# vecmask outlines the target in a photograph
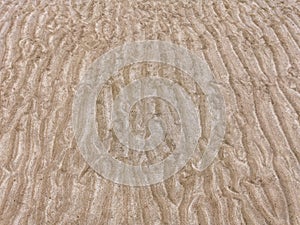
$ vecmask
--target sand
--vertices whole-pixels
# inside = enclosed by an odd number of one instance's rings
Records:
[[[242,224],[300,225],[300,78],[300,3],[294,0],[284,1],[247,0],[195,1],[3,1],[0,4],[0,195],[0,224],[113,224],[120,225],[161,224],[184,225],[209,224],[213,225]],[[122,145],[113,131],[110,114],[113,101],[124,87],[138,79],[152,76],[168,78],[184,88],[192,98],[200,113],[202,132],[194,154],[182,169],[164,181],[152,185],[136,187],[115,183],[94,170],[83,157],[72,124],[72,105],[79,84],[94,61],[110,50],[129,42],[145,41],[156,40],[170,42],[183,47],[197,55],[210,70],[225,103],[225,134],[216,157],[206,169],[201,170],[196,166],[207,146],[211,132],[211,119],[207,113],[209,103],[204,92],[187,74],[169,65],[152,62],[143,62],[126,66],[122,69],[99,90],[96,105],[96,120],[98,135],[103,142],[111,157],[129,165],[149,165],[162,161],[174,152],[174,148],[180,144],[180,126],[178,114],[172,105],[160,98],[147,98],[135,104],[129,118],[135,134],[148,135],[146,121],[156,115],[165,122],[169,132],[161,145],[151,152],[137,152]]]

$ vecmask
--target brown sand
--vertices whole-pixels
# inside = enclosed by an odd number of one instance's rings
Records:
[[[2,0],[0,8],[0,104],[0,166],[0,224],[131,224],[181,224],[185,225],[204,224],[250,224],[295,225],[300,224],[300,171],[299,167],[300,153],[300,4],[296,0],[282,1],[246,0],[180,1],[9,1]],[[91,169],[81,155],[74,138],[71,121],[73,97],[79,80],[91,63],[108,50],[127,42],[142,40],[158,40],[169,41],[185,47],[205,59],[221,89],[226,105],[226,134],[218,155],[211,166],[202,172],[198,172],[188,163],[185,168],[163,183],[140,188],[118,185],[105,179]],[[148,63],[143,63],[124,68],[106,89],[100,90],[97,107],[97,118],[100,137],[106,137],[109,133],[105,111],[108,105],[122,87],[133,79],[129,74],[135,71],[143,77],[153,73],[162,76],[167,73],[187,88],[189,83],[181,72],[165,66]],[[154,104],[158,106],[156,113],[166,113],[164,120],[175,121],[176,115],[166,103],[158,99],[142,101],[135,106],[136,112],[131,118],[134,124],[141,122],[146,114],[147,105]],[[144,156],[131,153],[124,155],[116,138],[112,136],[110,154],[121,161],[131,164],[139,164]],[[172,153],[172,143],[166,142],[167,150],[148,155],[143,163],[154,163]],[[208,129],[204,128],[198,151],[204,146]],[[199,89],[199,99],[194,100],[205,106],[205,100]],[[176,125],[170,137],[176,138]]]

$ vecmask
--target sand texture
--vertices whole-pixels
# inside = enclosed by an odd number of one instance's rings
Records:
[[[300,225],[300,220],[300,3],[296,0],[275,1],[259,0],[203,0],[118,1],[75,0],[61,1],[15,1],[1,0],[0,5],[0,216],[0,225],[42,225],[46,224],[115,225],[197,225],[201,224],[218,225]],[[80,146],[75,138],[72,120],[73,101],[79,85],[94,61],[110,50],[127,43],[156,39],[181,46],[196,54],[209,69],[224,101],[225,134],[216,157],[206,169],[202,170],[199,163],[207,148],[213,128],[214,121],[208,112],[209,102],[206,92],[185,72],[171,65],[154,62],[141,62],[124,66],[98,90],[95,106],[95,123],[99,138],[110,156],[129,166],[151,165],[164,160],[174,153],[181,142],[180,136],[181,128],[180,116],[173,104],[158,97],[145,98],[132,105],[129,121],[132,133],[144,138],[149,137],[149,120],[154,118],[162,122],[167,133],[153,151],[135,151],[131,145],[125,146],[120,142],[120,135],[114,131],[111,116],[113,105],[124,88],[142,78],[151,86],[150,77],[172,80],[187,93],[199,112],[200,137],[194,154],[184,167],[164,181],[152,185],[136,187],[116,183],[96,172],[87,162],[80,152]]]

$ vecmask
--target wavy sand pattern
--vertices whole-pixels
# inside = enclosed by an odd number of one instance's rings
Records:
[[[300,4],[296,0],[282,1],[246,0],[162,1],[7,1],[0,2],[0,151],[0,224],[149,224],[195,225],[200,224],[256,224],[300,225],[300,119]],[[218,155],[211,166],[200,173],[194,165],[197,157],[193,159],[180,171],[162,183],[144,187],[134,187],[119,185],[103,178],[92,170],[81,155],[74,137],[71,120],[73,98],[78,84],[84,73],[94,60],[109,50],[129,41],[155,40],[168,41],[184,47],[203,58],[210,68],[224,98],[226,106],[226,133]],[[150,153],[138,152],[122,148],[117,138],[109,128],[111,126],[108,114],[112,101],[124,86],[141,77],[153,75],[172,79],[185,88],[199,106],[201,117],[202,134],[196,151],[201,154],[206,145],[210,129],[210,123],[206,113],[207,105],[203,92],[183,73],[169,66],[152,63],[141,63],[125,67],[100,91],[97,101],[97,117],[99,137],[105,139],[110,153],[114,158],[129,164],[151,164],[167,157],[178,143],[178,116],[172,107],[160,99],[146,99],[136,104],[130,119],[137,132],[147,136],[147,132],[140,127],[151,114],[160,115],[172,130],[159,148]]]

